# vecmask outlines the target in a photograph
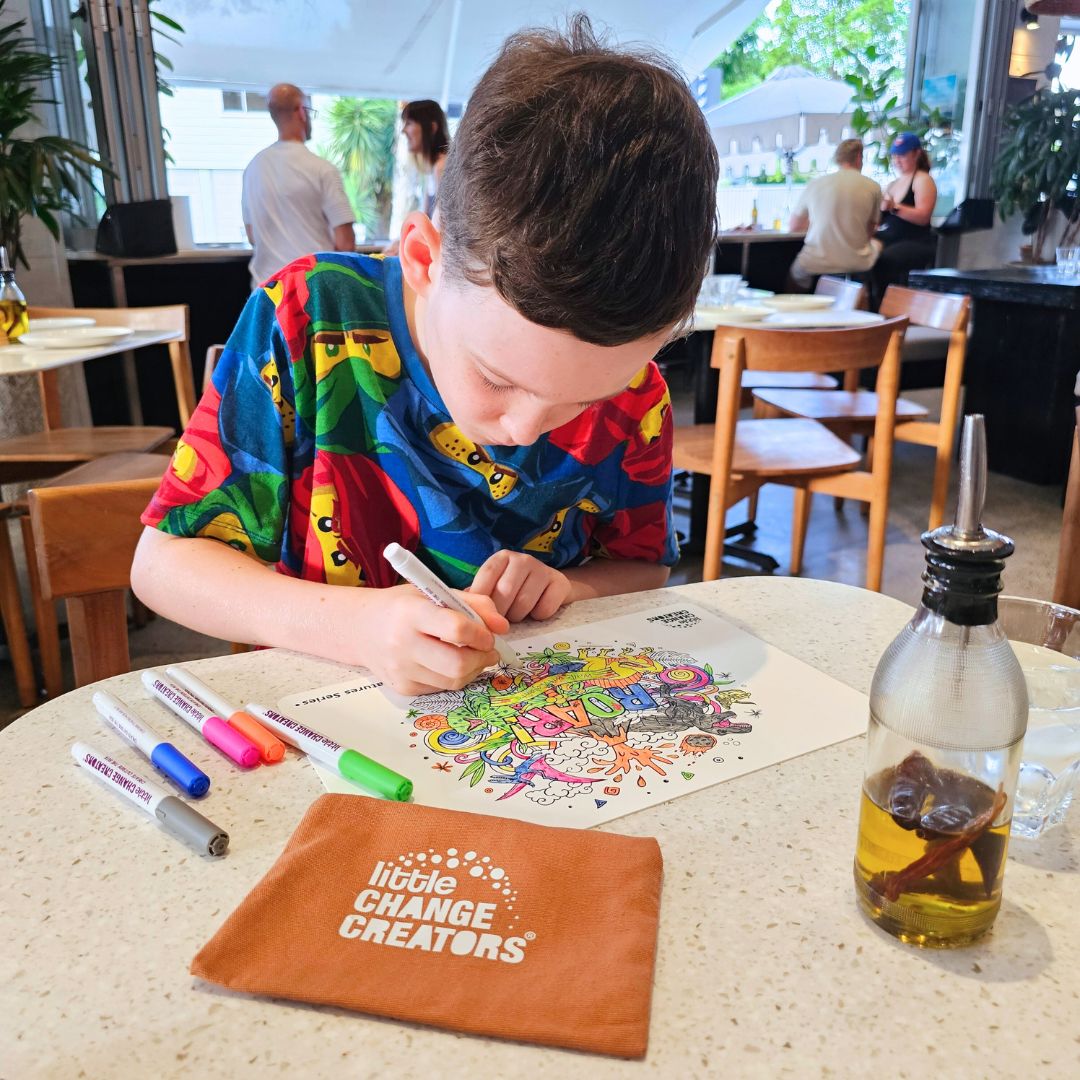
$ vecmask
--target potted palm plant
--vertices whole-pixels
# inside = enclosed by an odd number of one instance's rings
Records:
[[[992,171],[992,192],[997,199],[1002,221],[1016,212],[1024,215],[1024,233],[1033,235],[1030,261],[1037,263],[1054,261],[1044,254],[1045,243],[1054,227],[1054,211],[1061,211],[1066,223],[1057,246],[1072,246],[1080,240],[1080,199],[1076,190],[1080,179],[1080,91],[1050,88],[1037,91],[1034,95],[1010,108],[1004,116],[1002,143]]]
[[[12,265],[17,261],[29,266],[22,244],[22,224],[25,216],[38,217],[56,239],[60,236],[59,212],[73,209],[78,176],[92,183],[91,169],[103,167],[96,156],[74,140],[48,134],[31,137],[29,132],[42,106],[54,103],[44,93],[58,60],[49,54],[37,51],[34,41],[24,36],[25,18],[0,26],[0,242],[7,248]],[[4,21],[5,0],[0,0],[0,22]]]

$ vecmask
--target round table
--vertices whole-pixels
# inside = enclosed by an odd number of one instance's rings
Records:
[[[266,871],[322,786],[303,758],[242,776],[212,750],[178,734],[177,741],[216,781],[205,812],[230,830],[233,845],[224,860],[203,859],[75,772],[67,747],[76,739],[89,739],[104,750],[120,745],[93,713],[88,686],[30,712],[0,734],[0,811],[6,824],[0,846],[0,1075],[13,1078],[240,1077],[284,1073],[297,1077],[424,1075],[435,1077],[782,1076],[1075,1076],[1080,1052],[1080,883],[1075,830],[1057,828],[1035,845],[1015,841],[1010,852],[1003,907],[992,934],[969,949],[936,953],[902,945],[869,923],[855,907],[851,871],[864,742],[856,738],[604,825],[616,833],[656,835],[664,852],[665,874],[648,1057],[637,1063],[454,1034],[344,1012],[249,997],[202,984],[188,974],[189,961]],[[905,623],[911,610],[896,600],[837,583],[748,577],[572,605],[550,625],[567,627],[685,597],[864,692],[881,651]],[[273,650],[204,660],[192,668],[240,700],[277,701],[282,695],[345,680],[353,671],[291,653]],[[138,702],[141,686],[133,673],[107,681],[120,697]],[[176,729],[161,712],[153,720],[166,735]]]

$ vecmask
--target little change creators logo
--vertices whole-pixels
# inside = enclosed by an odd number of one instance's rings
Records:
[[[338,929],[340,937],[400,948],[482,958],[514,964],[524,961],[526,945],[536,937],[530,932],[515,934],[517,892],[503,868],[493,865],[491,857],[450,847],[444,854],[431,849],[398,856],[396,863],[380,860]],[[460,896],[461,885],[471,885],[470,896]],[[487,895],[484,886],[491,888],[491,900],[474,898]]]

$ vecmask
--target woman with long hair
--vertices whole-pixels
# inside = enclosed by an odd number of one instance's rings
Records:
[[[882,218],[876,236],[884,248],[874,267],[872,278],[875,310],[889,284],[906,285],[909,271],[933,266],[936,255],[936,239],[931,229],[930,223],[937,197],[937,187],[930,173],[931,163],[918,135],[908,131],[897,136],[890,147],[891,162],[898,175],[887,187],[881,203]]]
[[[430,216],[433,211],[438,189],[449,148],[449,135],[447,119],[441,106],[434,100],[425,99],[406,103],[402,110],[403,133],[410,153],[416,158],[421,175],[424,181],[420,208]]]

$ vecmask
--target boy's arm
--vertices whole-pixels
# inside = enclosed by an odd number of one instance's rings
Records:
[[[436,607],[410,585],[384,589],[333,586],[289,577],[215,539],[176,537],[147,526],[140,541],[131,572],[131,586],[141,601],[168,618],[221,639],[287,648],[347,664],[368,667],[401,694],[412,696],[466,685],[483,669],[499,662],[491,632],[503,633],[509,626],[486,596],[463,597],[484,617],[487,628],[451,610]]]
[[[662,564],[637,560],[615,560],[596,558],[583,566],[565,569],[561,571],[571,582],[570,600],[574,601],[604,596],[662,588],[667,582],[671,568]]]

